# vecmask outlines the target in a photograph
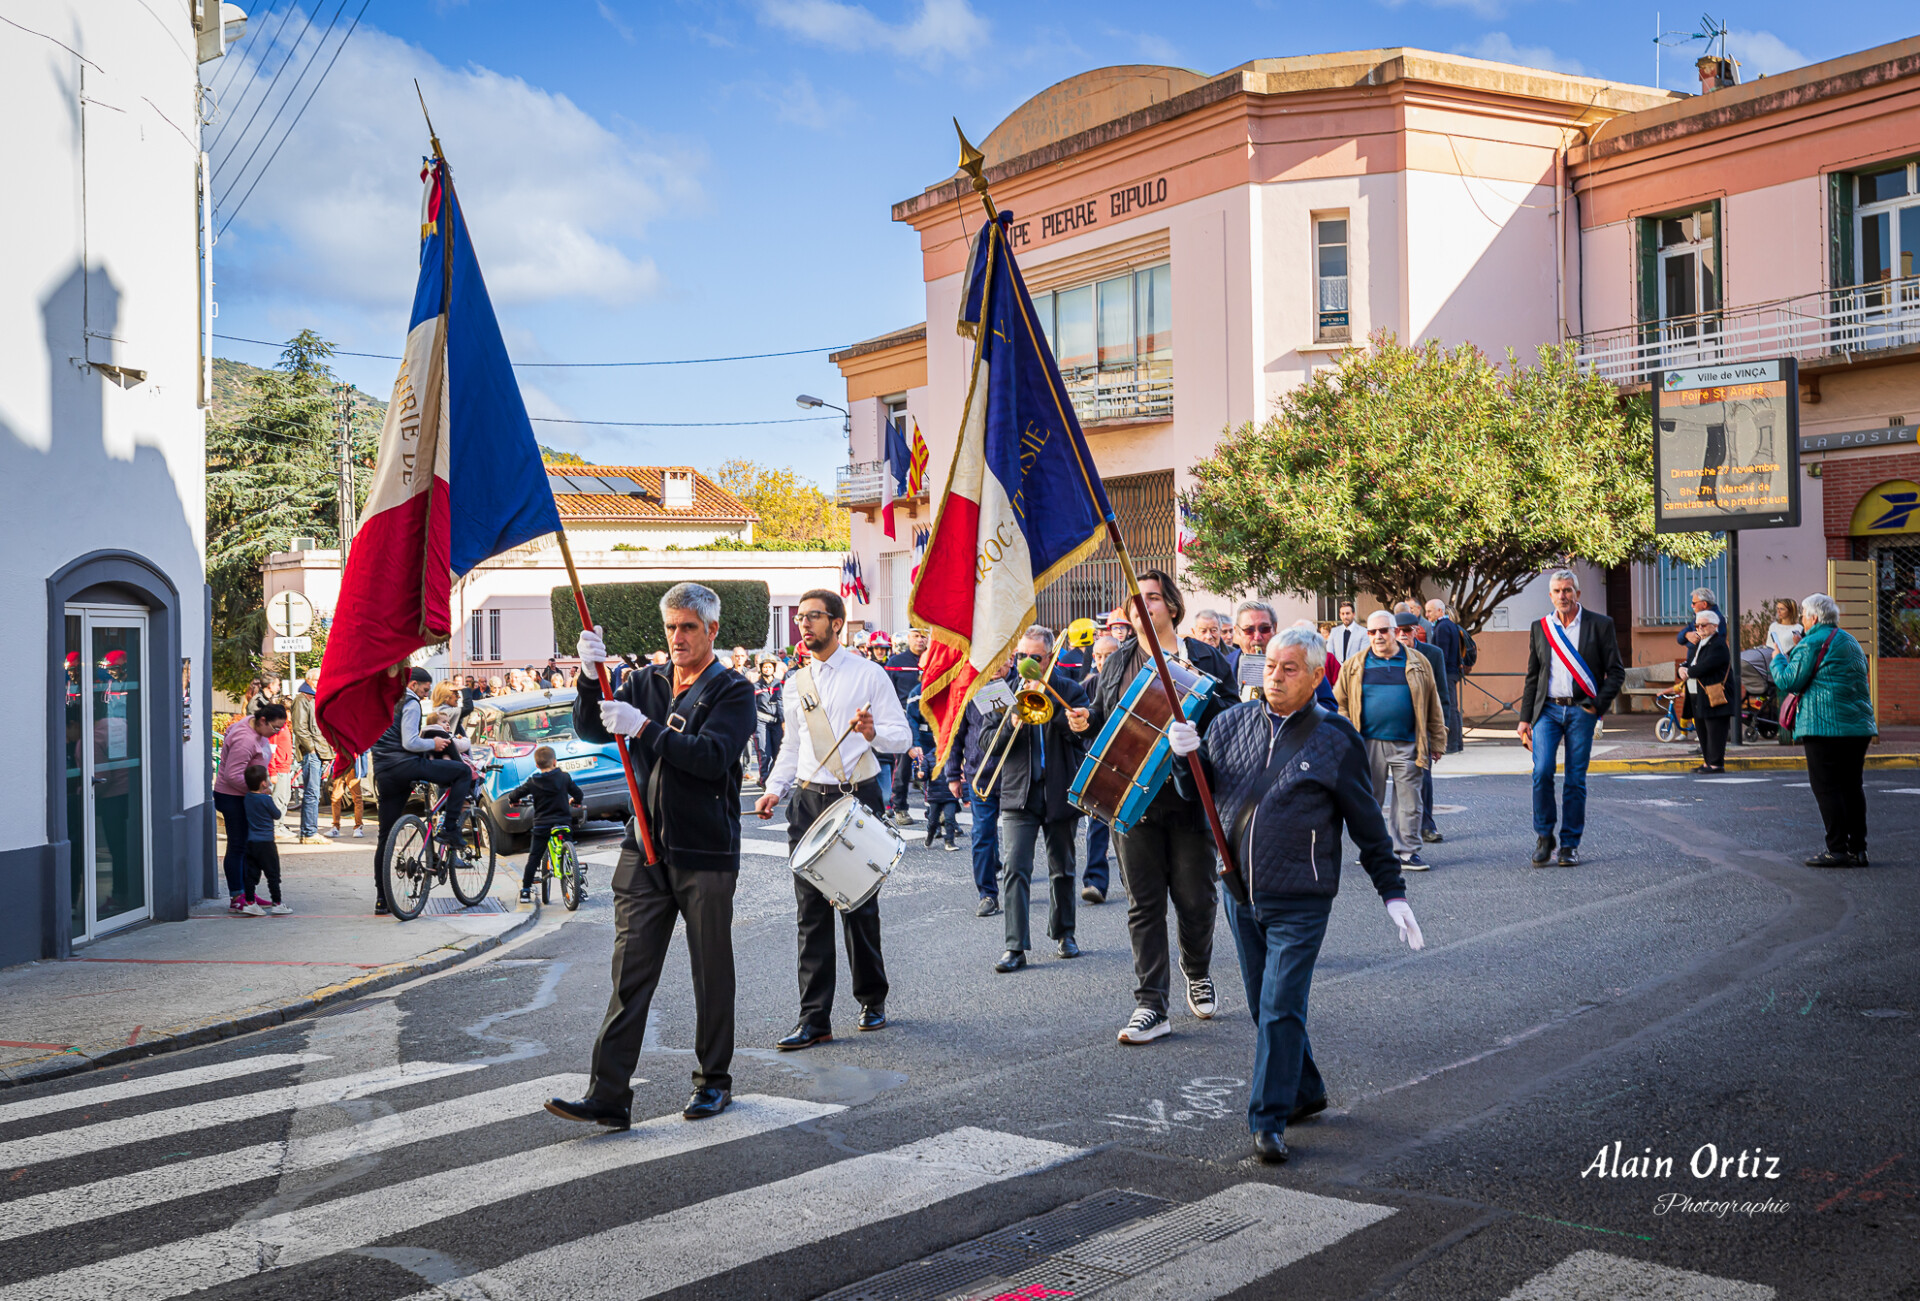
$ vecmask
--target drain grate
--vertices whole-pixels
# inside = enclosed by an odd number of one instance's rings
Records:
[[[1200,1243],[1220,1240],[1254,1223],[1251,1219],[1225,1215],[1126,1190],[1107,1190],[974,1240],[899,1267],[829,1294],[820,1301],[955,1301],[1011,1294],[1086,1296],[1166,1263]]]
[[[422,915],[480,915],[505,913],[509,910],[503,901],[495,897],[488,897],[478,904],[469,907],[461,904],[457,898],[450,896],[430,896],[426,902]]]

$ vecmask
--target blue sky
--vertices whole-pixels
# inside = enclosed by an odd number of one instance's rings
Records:
[[[1515,0],[1351,0],[1343,5],[931,0],[372,0],[342,48],[363,0],[254,0],[248,36],[212,75],[217,109],[208,133],[225,231],[216,254],[220,333],[278,341],[309,325],[348,351],[397,353],[412,292],[423,131],[411,82],[419,79],[456,175],[512,355],[528,363],[664,359],[785,351],[843,344],[922,319],[925,310],[915,235],[889,219],[889,205],[952,173],[954,115],[977,140],[1034,92],[1091,67],[1164,62],[1215,73],[1254,58],[1409,44],[1648,85],[1654,79],[1654,6]],[[686,422],[795,420],[797,392],[842,400],[838,371],[820,353],[761,361],[623,370],[522,370],[532,414],[580,420]],[[536,423],[542,441],[606,463],[689,463],[705,468],[742,454],[828,483],[846,448],[837,420],[715,428],[622,428]],[[1746,76],[1774,73],[1915,34],[1911,7],[1873,0],[1847,6],[1843,23],[1772,0],[1722,12]],[[383,397],[393,384],[393,362],[340,358],[340,373]],[[1663,83],[1691,89],[1697,42],[1665,51]],[[1683,33],[1701,29],[1693,9],[1661,9],[1660,27]],[[222,342],[222,354],[265,364],[274,350]],[[280,136],[317,84],[310,104],[282,145]]]

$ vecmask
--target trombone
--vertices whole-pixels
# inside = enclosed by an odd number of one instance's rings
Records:
[[[971,789],[977,799],[990,799],[1021,725],[1041,726],[1050,721],[1055,713],[1054,699],[1059,699],[1063,708],[1067,703],[1050,684],[1049,679],[1066,641],[1062,636],[1044,668],[1030,657],[1020,659],[1016,670],[1025,683],[1015,694],[1014,704],[1003,715],[983,754],[991,756],[1009,719],[1013,722],[1012,730],[1006,734],[1005,744],[990,772],[976,773]]]

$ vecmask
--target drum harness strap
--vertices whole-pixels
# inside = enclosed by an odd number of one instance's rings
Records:
[[[793,678],[793,687],[797,692],[814,754],[819,756],[836,778],[842,793],[851,793],[857,785],[879,775],[879,766],[871,747],[860,756],[850,775],[838,751],[838,745],[829,721],[809,663],[797,670]]]

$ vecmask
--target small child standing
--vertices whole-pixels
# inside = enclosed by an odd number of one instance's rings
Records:
[[[534,817],[531,844],[520,893],[520,903],[530,902],[532,888],[546,856],[549,836],[557,828],[571,835],[571,805],[584,803],[584,796],[571,776],[558,768],[555,753],[551,747],[542,745],[533,752],[537,772],[505,796],[510,803],[532,797]]]
[[[248,828],[244,895],[239,913],[248,916],[287,915],[293,910],[282,901],[280,863],[274,838],[275,830],[283,812],[270,793],[271,778],[265,766],[254,764],[245,769],[244,778],[249,793],[243,798]],[[267,880],[271,901],[271,908],[258,899],[257,888],[263,874]]]
[[[957,849],[959,801],[944,782],[930,778],[926,787],[927,813],[928,819],[924,842],[930,849],[944,819],[945,848],[950,852]]]

